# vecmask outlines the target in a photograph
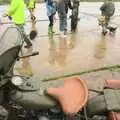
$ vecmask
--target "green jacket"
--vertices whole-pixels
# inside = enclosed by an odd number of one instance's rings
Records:
[[[9,17],[10,16],[11,16],[13,20],[14,24],[24,24],[25,22],[25,4],[23,0],[11,0],[11,3],[7,13]]]
[[[26,6],[30,9],[34,9],[35,7],[35,0],[29,0],[28,6]]]

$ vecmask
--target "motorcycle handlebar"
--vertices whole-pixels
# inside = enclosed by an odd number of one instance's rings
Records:
[[[34,52],[28,55],[22,56],[17,59],[27,58],[33,56],[39,55],[39,54],[38,50],[37,52]]]

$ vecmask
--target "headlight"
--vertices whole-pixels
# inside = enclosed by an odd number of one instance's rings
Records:
[[[12,81],[13,85],[18,86],[22,85],[24,82],[24,80],[20,77],[18,76],[14,76],[16,77],[12,77]]]

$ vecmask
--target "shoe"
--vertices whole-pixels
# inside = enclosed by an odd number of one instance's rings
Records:
[[[29,35],[30,40],[34,40],[35,39],[37,35],[37,31],[36,30],[32,30]]]
[[[50,27],[49,25],[48,30],[48,34],[52,34],[56,32],[53,31],[53,27]]]
[[[64,32],[60,32],[60,37],[64,37]]]
[[[34,21],[36,20],[36,17],[35,16],[31,16],[31,20]]]
[[[105,36],[108,32],[109,31],[102,31],[102,34]]]
[[[32,44],[28,45],[25,45],[24,48],[28,49],[33,46],[32,45]]]
[[[52,30],[53,35],[54,33],[56,32]]]
[[[118,27],[108,27],[108,30],[111,32],[115,32],[117,28]]]
[[[80,18],[77,18],[78,21],[80,21]]]
[[[64,32],[65,37],[67,34],[68,34],[66,29]]]
[[[68,35],[63,35],[63,38],[66,38],[67,36]]]
[[[52,34],[52,27],[48,27],[48,33],[49,35]]]
[[[66,38],[67,36],[68,35],[64,35],[64,31],[63,33],[60,33],[60,37],[62,38]]]

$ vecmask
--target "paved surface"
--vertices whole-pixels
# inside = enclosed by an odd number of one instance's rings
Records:
[[[108,34],[105,37],[101,35],[101,28],[102,27],[98,26],[97,20],[97,16],[100,14],[99,9],[101,3],[81,3],[80,9],[80,13],[79,15],[81,19],[79,23],[77,32],[74,34],[68,34],[67,38],[60,38],[59,35],[58,35],[54,35],[52,39],[47,36],[47,33],[48,21],[44,21],[40,22],[37,23],[36,27],[38,31],[38,36],[33,42],[32,40],[33,46],[31,49],[27,50],[26,51],[23,47],[23,53],[26,54],[30,53],[33,51],[39,51],[39,55],[26,59],[24,59],[16,63],[15,70],[16,73],[24,75],[37,76],[38,76],[40,80],[46,78],[58,76],[65,74],[76,72],[83,70],[96,68],[99,67],[106,65],[120,64],[120,54],[119,56],[120,48],[120,35],[119,37],[120,32],[119,27],[120,27],[119,22],[120,19],[119,14],[119,3],[116,3],[116,12],[113,20],[114,24],[115,22],[118,26],[115,36]],[[117,72],[111,73],[113,72],[104,71],[106,72],[99,72],[94,74],[82,75],[80,79],[84,79],[89,82],[87,84],[89,88],[99,89],[100,91],[103,87],[103,83],[104,84],[103,80],[108,79],[119,79],[120,77],[118,72],[116,73]],[[45,4],[40,4],[42,5],[37,5],[36,11],[35,12],[37,16],[37,19],[43,19],[47,20]],[[59,32],[59,21],[56,21],[54,28],[56,34],[60,33]],[[29,33],[31,26],[32,25],[28,24],[26,26],[26,32]],[[8,25],[3,25],[1,28],[1,34]],[[68,32],[70,29],[70,20],[68,20]],[[0,10],[2,11],[6,8],[3,5]],[[8,20],[2,18],[2,19],[4,22]],[[29,15],[25,17],[29,19]]]

